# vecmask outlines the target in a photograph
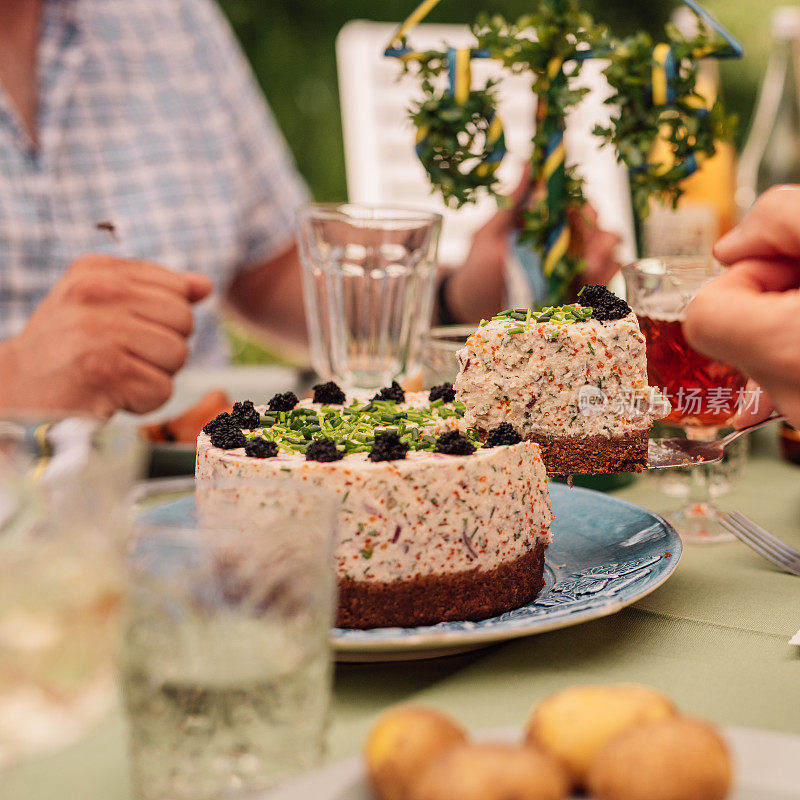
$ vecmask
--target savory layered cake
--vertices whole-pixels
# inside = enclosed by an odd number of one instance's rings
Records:
[[[601,285],[585,286],[577,303],[534,313],[528,309],[508,310],[481,324],[458,354],[461,369],[454,385],[458,400],[465,404],[465,423],[484,435],[502,423],[508,423],[524,440],[539,443],[548,473],[556,474],[640,471],[647,465],[648,433],[654,420],[669,413],[669,405],[656,390],[648,386],[645,339],[631,307]]]
[[[274,396],[266,407],[240,402],[208,424],[197,440],[197,505],[213,502],[213,478],[232,475],[252,482],[250,491],[258,494],[257,480],[304,482],[334,491],[342,502],[335,555],[339,587],[338,626],[357,628],[418,625],[450,620],[478,620],[515,608],[533,599],[543,585],[544,553],[550,538],[551,513],[545,470],[537,443],[522,440],[508,424],[499,423],[486,431],[482,441],[465,421],[465,404],[456,401],[452,385],[445,384],[425,393],[406,394],[396,383],[371,398],[349,398],[334,383],[316,385],[313,399],[300,402],[291,392]]]

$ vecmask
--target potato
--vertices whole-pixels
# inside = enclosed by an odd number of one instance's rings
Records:
[[[590,767],[587,782],[592,797],[598,800],[721,800],[726,797],[730,788],[732,768],[727,748],[717,733],[709,724],[682,716],[646,724],[629,730],[610,741],[600,752]]]
[[[383,713],[373,727],[365,743],[365,755],[368,779],[375,793],[383,800],[407,800],[410,785],[430,762],[448,748],[466,741],[465,732],[454,720],[430,707],[400,706]]]
[[[429,763],[426,769],[412,785],[409,800],[561,800],[566,797],[569,787],[567,774],[557,759],[532,747],[485,744],[461,744],[447,750]]]
[[[565,689],[547,698],[535,709],[528,722],[526,740],[559,758],[566,767],[574,784],[584,786],[586,773],[592,760],[605,744],[618,734],[636,725],[671,717],[677,713],[673,704],[667,696],[651,688],[638,685],[586,685]]]

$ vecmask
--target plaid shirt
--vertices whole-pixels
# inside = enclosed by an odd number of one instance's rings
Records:
[[[288,152],[229,27],[213,0],[45,0],[38,54],[39,76],[38,148],[33,147],[9,99],[0,86],[0,339],[17,334],[37,305],[74,259],[86,252],[102,252],[148,260],[178,270],[196,270],[209,276],[220,294],[237,271],[275,256],[291,244],[294,211],[307,197]],[[225,354],[217,329],[214,300],[197,307],[192,361],[220,361]],[[106,219],[117,227],[117,243],[95,226]]]

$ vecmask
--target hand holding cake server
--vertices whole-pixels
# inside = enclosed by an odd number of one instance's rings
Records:
[[[700,290],[689,307],[684,326],[685,335],[690,344],[704,354],[738,367],[766,393],[767,400],[739,415],[733,422],[739,429],[767,417],[775,407],[795,426],[800,426],[800,225],[800,186],[774,186],[764,193],[740,225],[717,242],[713,255],[732,268]]]

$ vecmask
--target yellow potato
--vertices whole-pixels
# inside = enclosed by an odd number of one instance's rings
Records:
[[[615,738],[602,749],[590,767],[587,782],[592,797],[598,800],[722,800],[727,796],[731,782],[731,764],[726,746],[714,729],[704,722],[683,717],[678,717],[648,724],[631,729]]]
[[[461,744],[447,750],[428,764],[427,768],[411,786],[410,800],[564,800],[569,789],[569,781],[565,771],[557,759],[532,747],[483,744]]]
[[[407,800],[410,784],[428,764],[445,750],[466,740],[465,731],[451,718],[431,708],[410,706],[399,706],[384,713],[373,727],[365,743],[365,755],[368,779],[373,789],[381,800]]]
[[[528,722],[526,741],[558,757],[566,767],[575,785],[583,785],[590,764],[596,755],[608,741],[633,726],[674,716],[677,712],[671,700],[662,693],[648,687],[637,685],[589,685],[573,687],[560,691],[546,699],[535,709]]]

